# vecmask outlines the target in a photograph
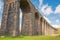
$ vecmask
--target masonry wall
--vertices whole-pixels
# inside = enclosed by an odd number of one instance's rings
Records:
[[[56,30],[52,27],[50,25],[44,18],[37,10],[36,8],[35,10],[35,8],[31,3],[29,0],[24,0],[26,1],[22,0],[20,1],[21,5],[20,6],[22,10],[23,14],[23,18],[22,21],[23,19],[22,24],[22,35],[46,35],[54,34],[56,33],[53,33],[57,31],[53,31]],[[24,6],[24,4],[25,4],[25,5]],[[52,30],[52,29],[53,29],[54,30]]]
[[[38,11],[30,1],[31,0],[18,0],[20,1],[14,0],[8,0],[10,1],[5,0],[4,9],[3,15],[2,18],[1,31],[0,30],[1,35],[5,35],[14,36],[18,36],[19,34],[19,17],[20,13],[19,15],[19,9],[21,9],[23,14],[22,18],[22,22],[21,33],[23,35],[31,35],[29,36],[34,35],[46,35],[55,34],[56,33],[56,29],[51,26],[44,18],[40,13],[39,11],[38,13]]]

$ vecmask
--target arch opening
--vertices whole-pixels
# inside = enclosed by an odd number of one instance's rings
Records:
[[[26,1],[20,1],[20,7],[23,12],[29,12],[30,10],[30,6],[28,2]]]
[[[21,33],[22,21],[22,10],[20,9],[19,8],[20,12],[20,31]]]
[[[35,19],[39,19],[39,15],[36,11],[35,15]]]

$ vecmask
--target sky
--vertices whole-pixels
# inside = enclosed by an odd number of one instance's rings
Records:
[[[30,0],[35,7],[40,13],[52,26],[56,28],[60,28],[60,0]],[[0,25],[1,23],[2,17],[4,4],[4,0],[0,0]],[[22,17],[22,13],[20,9],[20,20]]]
[[[45,19],[54,27],[56,28],[60,28],[60,0],[31,0],[31,1],[35,7],[40,13],[41,14],[42,14]]]
[[[4,2],[4,0],[0,0],[0,26],[1,24],[2,16],[3,12]]]

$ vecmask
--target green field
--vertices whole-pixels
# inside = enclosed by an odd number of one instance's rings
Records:
[[[60,40],[60,37],[58,36],[26,36],[14,37],[9,37],[5,36],[7,37],[0,37],[0,40]]]

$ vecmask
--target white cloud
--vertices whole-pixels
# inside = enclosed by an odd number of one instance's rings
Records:
[[[52,13],[53,13],[52,8],[53,7],[49,6],[46,4],[47,5],[43,5],[41,8],[42,13],[46,14],[44,15],[48,15]]]
[[[56,21],[56,23],[59,23],[60,21],[58,18]]]
[[[47,21],[47,22],[51,24],[51,21],[47,18],[44,16],[44,17]]]
[[[58,19],[57,19],[55,24],[51,25],[56,28],[60,28],[60,24],[59,26],[60,22],[60,20]]]
[[[48,6],[48,4],[44,5],[41,7],[42,14],[43,13],[45,13],[43,14],[48,15],[52,13],[56,14],[60,14],[60,5],[57,6],[54,12],[52,9],[52,6]]]
[[[48,15],[52,13],[53,13],[52,8],[53,7],[49,6],[47,5],[49,4],[43,5],[43,0],[39,0],[40,3],[39,6],[40,11],[46,15]]]
[[[43,2],[43,0],[39,0],[40,4],[39,3],[39,8],[42,6]]]
[[[41,10],[44,14],[45,10],[44,9],[49,5],[44,5],[41,9]]]
[[[52,26],[56,28],[60,28],[60,25],[55,25],[57,24],[53,25]]]
[[[59,13],[60,15],[60,6],[59,4],[56,8],[55,13]]]

